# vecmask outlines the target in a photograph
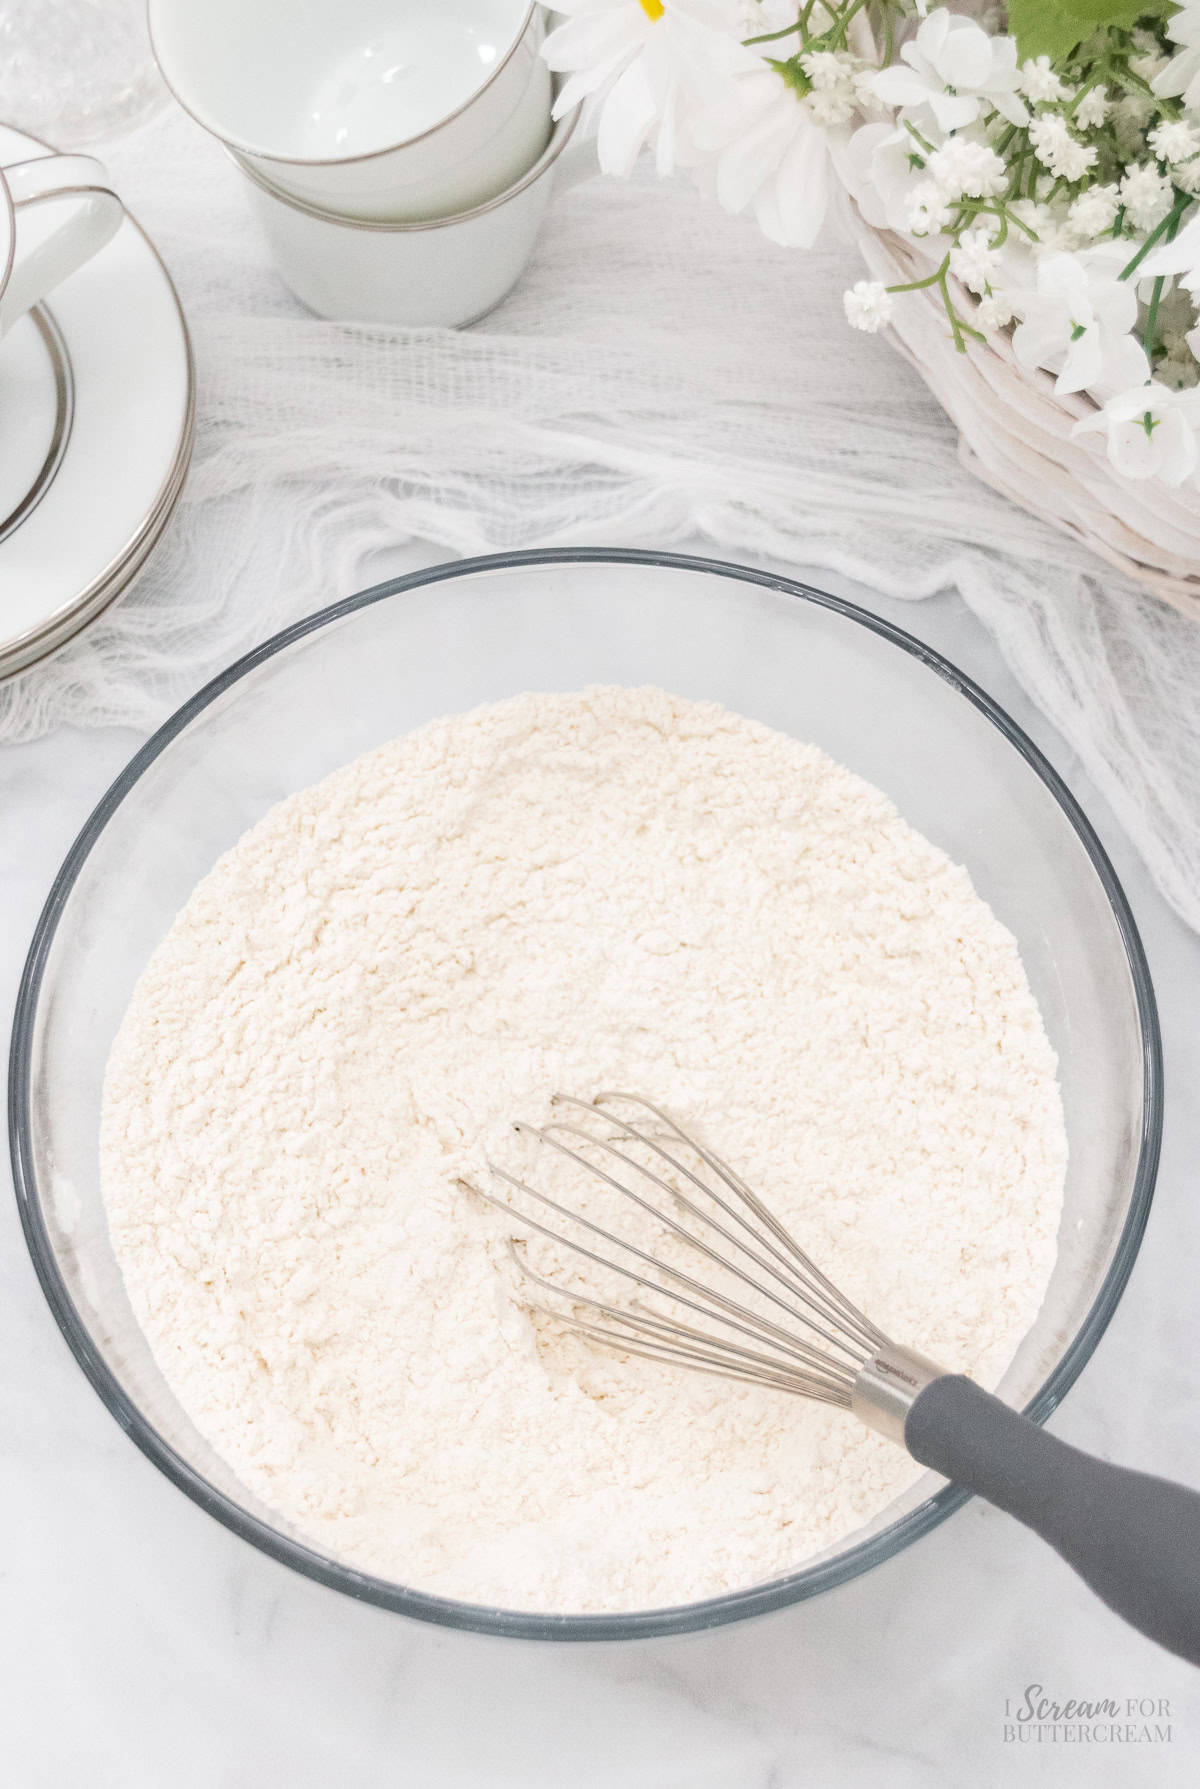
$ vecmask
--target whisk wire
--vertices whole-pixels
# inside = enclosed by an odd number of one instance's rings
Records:
[[[492,1173],[510,1186],[618,1248],[625,1251],[687,1291],[672,1289],[668,1295],[660,1281],[656,1281],[538,1221],[523,1211],[517,1211],[523,1225],[654,1294],[666,1296],[696,1312],[821,1368],[841,1367],[841,1363],[833,1361],[799,1337],[630,1243],[495,1165],[489,1164]],[[514,1207],[466,1181],[459,1183],[510,1217]],[[555,1288],[567,1301],[575,1301],[570,1288]],[[847,1387],[852,1381],[853,1371],[844,1368]],[[524,1272],[530,1271],[524,1263],[519,1264]],[[570,1319],[558,1318],[570,1326]]]
[[[568,1104],[593,1113],[600,1108],[631,1138],[650,1148],[685,1177],[770,1253],[789,1273],[788,1287],[831,1323],[849,1328],[861,1346],[870,1353],[888,1339],[814,1263],[784,1226],[730,1166],[681,1128],[668,1114],[637,1095],[605,1091],[589,1103],[570,1095],[554,1094],[551,1105]],[[606,1110],[609,1101],[623,1101],[648,1110],[711,1169],[782,1245],[785,1255],[749,1223],[745,1215],[669,1153],[656,1140],[619,1115]],[[650,1173],[641,1163],[614,1150],[613,1146],[584,1132],[586,1140],[597,1142],[643,1172]],[[716,1227],[732,1246],[745,1247],[708,1216],[689,1206],[701,1221]],[[745,1250],[761,1266],[766,1266],[753,1251]],[[664,1187],[673,1197],[684,1198],[672,1188]]]
[[[717,1267],[733,1275],[759,1295],[769,1299],[791,1319],[804,1322],[829,1345],[854,1357],[854,1349],[823,1324],[836,1320],[811,1298],[803,1284],[785,1275],[701,1209],[692,1200],[610,1142],[569,1124],[561,1123],[539,1128],[520,1125],[515,1128],[540,1139],[629,1199],[675,1235],[692,1245]],[[769,1287],[764,1286],[732,1260],[721,1254],[663,1209],[605,1171],[587,1157],[559,1141],[553,1131],[563,1131],[597,1147],[642,1175],[661,1191],[747,1257],[825,1322],[818,1322],[783,1299]],[[707,1193],[708,1189],[663,1150],[658,1153]],[[725,1210],[724,1202],[714,1193],[713,1199]]]

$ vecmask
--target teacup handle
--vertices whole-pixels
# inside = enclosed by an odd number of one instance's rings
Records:
[[[9,194],[13,215],[13,246],[8,277],[0,292],[0,337],[23,315],[113,238],[124,216],[121,200],[107,185],[107,172],[99,161],[84,155],[53,155],[13,164],[0,171],[0,179]],[[23,256],[16,242],[18,216],[23,209],[54,201],[74,201],[62,222]]]

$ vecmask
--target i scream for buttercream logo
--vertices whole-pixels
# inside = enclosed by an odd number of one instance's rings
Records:
[[[1171,1704],[1168,1698],[1145,1696],[1106,1696],[1059,1699],[1049,1694],[1041,1683],[1029,1683],[1018,1697],[1005,1699],[1003,1738],[1004,1744],[1064,1744],[1122,1746],[1172,1743]]]

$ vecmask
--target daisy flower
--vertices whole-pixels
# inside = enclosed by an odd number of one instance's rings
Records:
[[[753,57],[733,75],[728,102],[694,124],[697,147],[711,157],[711,167],[701,170],[701,184],[711,184],[719,202],[728,211],[738,213],[750,205],[762,230],[771,240],[786,246],[811,247],[821,227],[828,207],[832,141],[842,142],[845,131],[830,132],[818,120],[812,101],[829,99],[829,92],[804,96],[775,68],[759,57]]]
[[[558,0],[555,9],[564,20],[545,37],[541,54],[551,70],[566,75],[552,112],[556,119],[583,101],[588,122],[595,122],[598,160],[605,173],[627,176],[644,147],[654,141],[659,174],[669,174],[686,157],[690,117],[720,102],[722,74],[746,54],[733,33],[734,10],[722,0]]]

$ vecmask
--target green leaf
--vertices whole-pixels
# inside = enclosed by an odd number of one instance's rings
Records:
[[[1016,37],[1020,63],[1044,54],[1054,62],[1066,56],[1098,28],[1113,25],[1129,29],[1145,12],[1156,10],[1150,0],[1086,0],[1008,0],[1009,31]]]

